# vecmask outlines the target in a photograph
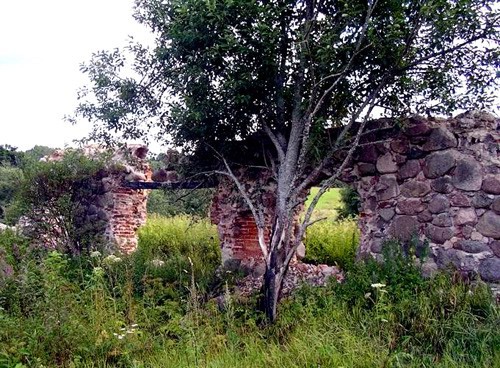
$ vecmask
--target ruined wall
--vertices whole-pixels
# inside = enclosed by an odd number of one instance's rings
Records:
[[[361,147],[355,157],[355,163],[348,174],[355,183],[362,200],[360,218],[361,238],[360,253],[380,256],[382,242],[393,237],[408,242],[412,237],[428,241],[431,255],[424,267],[424,271],[431,272],[439,267],[445,267],[450,263],[465,273],[479,272],[482,278],[489,281],[500,281],[500,143],[499,120],[487,113],[468,113],[449,120],[413,118],[403,123],[408,125],[395,134],[386,135],[385,141]]]
[[[151,169],[145,159],[148,151],[144,145],[128,145],[115,150],[106,161],[105,167],[89,182],[92,188],[90,197],[76,199],[85,205],[85,211],[82,226],[87,226],[102,236],[104,243],[108,245],[110,251],[116,251],[124,253],[130,253],[136,249],[138,241],[136,232],[141,225],[145,223],[147,212],[146,207],[149,190],[140,190],[124,187],[124,182],[145,181],[151,180]],[[105,152],[96,146],[88,146],[83,149],[83,153],[89,157],[95,157]],[[57,231],[43,239],[46,246],[57,248]],[[57,161],[63,159],[64,151],[58,151],[44,159],[48,161]]]
[[[239,269],[245,272],[263,273],[262,253],[259,246],[257,228],[251,212],[231,179],[222,177],[213,199],[210,211],[211,222],[217,225],[218,232],[221,243],[221,254],[223,266],[228,269]],[[240,170],[237,174],[242,180],[246,190],[252,199],[264,203],[266,207],[265,219],[269,222],[274,210],[275,202],[274,194],[276,187],[269,171],[255,171],[251,173],[246,173]],[[269,226],[266,232],[266,241],[269,241],[270,229]]]
[[[500,281],[500,121],[488,113],[468,113],[449,120],[412,118],[396,122],[385,119],[371,122],[349,167],[343,174],[344,181],[353,183],[359,191],[362,201],[359,223],[362,234],[359,253],[380,257],[383,242],[394,238],[407,242],[412,238],[418,239],[419,249],[424,249],[424,240],[428,241],[429,256],[423,270],[428,274],[440,267],[445,267],[450,263],[460,270],[467,273],[479,272],[482,278],[489,281]],[[214,200],[212,210],[212,222],[217,223],[222,247],[223,262],[227,265],[232,263],[250,268],[259,267],[260,255],[255,224],[250,212],[234,186],[228,181],[222,181]],[[269,173],[265,172],[244,180],[245,186],[252,196],[261,196],[267,204],[267,216],[271,215],[274,205],[275,184],[270,179]]]

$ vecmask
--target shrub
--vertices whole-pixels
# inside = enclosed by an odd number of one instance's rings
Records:
[[[23,178],[23,173],[19,168],[8,166],[4,166],[0,165],[0,220],[4,220],[5,216],[5,208],[10,204],[14,197],[15,192]]]
[[[349,186],[340,189],[340,198],[341,206],[336,208],[338,215],[338,219],[342,219],[359,215],[360,202],[360,198],[358,193],[355,188]]]
[[[97,176],[104,166],[104,158],[89,159],[77,151],[67,151],[61,161],[49,162],[33,162],[24,168],[24,179],[19,187],[11,215],[11,221],[16,220],[22,215],[28,218],[28,227],[32,238],[43,243],[44,240],[53,241],[57,244],[50,244],[65,252],[78,253],[88,250],[91,246],[95,247],[99,241],[99,230],[103,224],[99,222],[88,222],[86,216],[87,205],[95,200],[96,195],[102,194],[102,183]]]
[[[147,207],[148,213],[166,216],[185,215],[200,216],[204,217],[208,215],[209,208],[214,191],[213,189],[198,189],[194,190],[155,190],[150,193],[148,198]]]

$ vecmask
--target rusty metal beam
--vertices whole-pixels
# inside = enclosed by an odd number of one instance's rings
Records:
[[[136,181],[134,182],[124,182],[122,186],[132,189],[140,190],[141,189],[169,189],[173,190],[186,189],[191,189],[212,188],[217,187],[215,183],[208,181],[189,181],[167,182],[139,181]]]

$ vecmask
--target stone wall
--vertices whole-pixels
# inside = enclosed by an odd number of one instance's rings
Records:
[[[431,257],[424,266],[424,271],[431,272],[439,267],[445,267],[451,264],[464,273],[479,272],[480,276],[487,281],[500,281],[500,143],[499,120],[487,113],[468,113],[449,120],[415,118],[404,122],[407,126],[396,133],[386,134],[382,142],[361,147],[355,157],[355,163],[348,174],[355,183],[362,200],[362,205],[359,222],[362,235],[360,249],[360,254],[369,254],[380,257],[382,243],[387,239],[396,238],[406,242],[414,238],[428,242]]]
[[[360,193],[362,204],[359,223],[362,235],[359,254],[380,257],[384,241],[396,238],[404,243],[414,239],[419,250],[426,248],[430,252],[423,269],[427,274],[451,264],[462,272],[469,273],[478,272],[484,280],[500,281],[500,144],[499,120],[487,113],[468,113],[449,120],[412,118],[396,122],[386,119],[371,122],[349,167],[343,174],[343,179],[354,184]],[[258,268],[261,261],[255,225],[250,211],[231,182],[225,178],[221,183],[212,205],[212,222],[217,223],[222,249],[222,257],[225,265],[236,266],[241,265],[250,269]],[[242,180],[253,197],[258,196],[266,202],[268,219],[273,214],[275,185],[267,172],[260,172]]]
[[[84,204],[85,210],[82,227],[87,226],[102,237],[109,250],[125,253],[130,253],[136,249],[138,241],[136,232],[141,225],[145,223],[147,212],[146,207],[149,190],[140,190],[127,188],[122,184],[126,182],[143,181],[151,181],[151,170],[145,158],[148,151],[144,145],[127,145],[115,150],[106,161],[105,167],[91,181],[92,190],[91,197],[75,199]],[[83,149],[83,153],[89,157],[95,157],[105,151],[95,146],[88,146]],[[58,236],[57,232],[44,238],[45,246],[56,248]],[[63,159],[64,151],[58,150],[51,155],[45,158],[46,161],[57,161]]]

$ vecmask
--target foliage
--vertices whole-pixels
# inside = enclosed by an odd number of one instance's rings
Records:
[[[84,93],[77,113],[101,124],[95,125],[94,137],[111,139],[109,132],[119,129],[127,139],[141,135],[152,117],[160,117],[160,134],[169,134],[177,146],[194,145],[203,152],[208,152],[208,144],[223,153],[229,141],[245,138],[254,133],[256,124],[265,122],[283,134],[288,130],[296,103],[297,92],[302,97],[306,112],[308,99],[314,104],[327,91],[326,99],[315,117],[316,123],[323,126],[340,121],[355,110],[383,78],[387,80],[378,101],[390,113],[403,114],[409,110],[430,111],[452,111],[458,108],[491,102],[487,89],[494,86],[495,73],[491,68],[499,50],[494,47],[498,13],[490,8],[491,1],[477,0],[459,1],[430,0],[420,1],[377,1],[364,37],[358,37],[371,3],[361,2],[332,1],[315,5],[307,1],[293,2],[230,1],[208,2],[193,0],[170,0],[166,2],[139,0],[136,4],[136,19],[152,30],[157,37],[155,47],[150,50],[134,42],[126,49],[134,58],[133,68],[140,78],[136,79],[120,75],[127,65],[125,54],[118,51],[98,52],[82,69],[90,78],[93,84],[85,92],[96,97],[97,103],[86,102]],[[338,73],[342,73],[342,79],[329,90]],[[491,47],[474,41],[489,38]],[[302,48],[301,41],[307,42],[307,48]],[[302,90],[295,89],[299,82]]]
[[[209,208],[213,194],[213,189],[198,189],[194,190],[155,190],[149,193],[147,208],[148,213],[152,214],[156,214],[164,216],[173,216],[183,214],[205,217],[208,215]]]
[[[191,272],[193,273],[204,290],[211,281],[216,269],[220,264],[220,253],[218,236],[215,226],[210,224],[208,220],[188,216],[164,217],[151,215],[144,226],[140,228],[138,233],[139,241],[139,248],[136,255],[138,262],[154,259],[164,263],[165,267],[160,268],[166,272],[156,274],[167,283],[173,280],[183,281],[185,285],[189,285]],[[148,266],[143,262],[143,267]]]
[[[28,218],[28,226],[31,230],[30,236],[39,241],[44,241],[42,234],[50,234],[54,240],[57,240],[57,247],[64,252],[71,252],[78,253],[98,244],[99,239],[92,235],[99,226],[104,226],[98,221],[94,221],[91,225],[86,219],[86,208],[102,191],[102,183],[98,180],[98,175],[104,164],[101,157],[90,159],[76,151],[67,151],[62,160],[50,162],[32,162],[24,168],[24,180],[20,183],[9,221],[14,222],[23,214]]]
[[[10,259],[16,272],[0,290],[0,366],[13,367],[66,366],[99,367],[112,366],[185,367],[202,366],[225,367],[314,367],[319,366],[374,367],[495,367],[500,356],[500,309],[492,301],[487,287],[483,283],[467,284],[441,273],[432,279],[423,279],[412,261],[411,252],[405,252],[395,243],[386,247],[386,265],[373,262],[358,264],[347,273],[345,282],[322,288],[304,287],[282,304],[280,317],[274,325],[261,326],[262,316],[254,310],[254,305],[239,299],[228,290],[224,294],[224,309],[220,308],[215,300],[207,298],[206,290],[198,288],[206,274],[195,272],[203,258],[194,259],[194,282],[190,281],[191,269],[180,269],[177,262],[168,262],[170,257],[156,258],[161,254],[189,256],[196,244],[208,244],[214,232],[206,223],[189,222],[186,217],[166,220],[161,242],[154,237],[161,218],[152,219],[147,231],[143,232],[140,247],[147,248],[136,256],[104,255],[97,252],[77,257],[63,255],[57,252],[33,253],[28,248],[22,257]],[[9,242],[26,244],[24,240],[11,233],[0,233],[0,249],[14,249]]]
[[[23,175],[22,170],[16,167],[10,166],[0,166],[0,220],[4,221],[6,207],[11,204],[15,193],[23,179]]]
[[[7,166],[16,167],[20,166],[23,156],[22,152],[17,151],[17,148],[9,145],[0,145],[0,166]]]
[[[353,264],[355,260],[356,252],[359,242],[359,231],[356,221],[351,219],[345,219],[338,221],[327,220],[319,222],[309,227],[307,233],[305,241],[306,249],[306,256],[304,260],[306,262],[321,264],[337,265],[342,269],[350,268]]]
[[[355,188],[348,186],[350,187],[345,187],[340,189],[340,200],[343,205],[337,208],[338,214],[338,219],[344,219],[344,218],[357,216],[359,214],[360,200],[359,194],[357,192]]]

